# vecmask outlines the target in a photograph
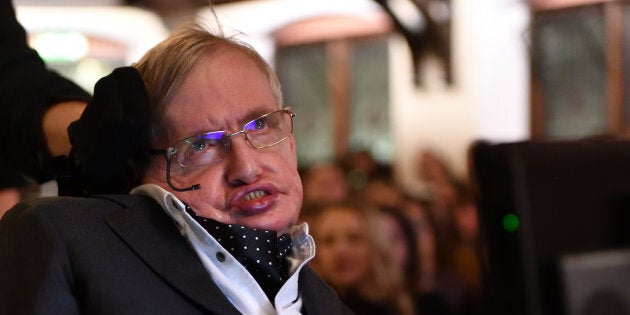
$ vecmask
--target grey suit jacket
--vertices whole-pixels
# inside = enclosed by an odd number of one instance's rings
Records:
[[[60,197],[40,199],[18,205],[8,212],[0,222],[0,314],[239,314],[213,282],[194,251],[157,203],[144,196],[117,195],[88,198]],[[299,279],[300,294],[303,300],[303,312],[307,314],[350,314],[349,309],[343,305],[333,291],[307,267],[301,271]]]

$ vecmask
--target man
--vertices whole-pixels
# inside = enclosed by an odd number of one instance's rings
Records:
[[[6,214],[0,224],[0,313],[7,314],[344,314],[350,313],[333,292],[305,265],[314,255],[314,245],[305,225],[295,226],[302,200],[302,188],[298,174],[294,139],[292,135],[292,113],[282,107],[282,97],[277,79],[266,63],[250,48],[233,40],[213,35],[194,26],[177,32],[150,51],[132,68],[120,68],[97,83],[93,98],[80,119],[69,128],[75,158],[83,175],[85,192],[92,194],[128,192],[133,186],[130,194],[100,195],[89,198],[58,197],[20,204]]]

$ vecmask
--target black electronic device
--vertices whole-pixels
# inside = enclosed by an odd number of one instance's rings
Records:
[[[483,275],[488,314],[533,315],[589,315],[592,310],[609,311],[616,315],[630,314],[630,254],[626,253],[630,246],[630,141],[585,141],[544,142],[528,141],[502,144],[476,143],[472,149],[472,173],[478,189],[478,204],[483,255]],[[588,277],[608,280],[588,281]],[[620,303],[611,306],[611,301]]]

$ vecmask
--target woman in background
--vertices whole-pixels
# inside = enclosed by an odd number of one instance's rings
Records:
[[[403,271],[405,288],[412,300],[416,314],[427,315],[446,315],[453,314],[453,312],[444,298],[439,295],[430,288],[426,287],[425,277],[431,276],[430,272],[422,273],[423,268],[429,267],[427,263],[423,263],[421,259],[423,255],[428,256],[423,258],[433,259],[432,253],[428,251],[433,247],[424,248],[423,240],[417,237],[415,221],[410,218],[402,207],[393,207],[381,205],[377,206],[378,218],[377,223],[381,232],[387,241],[388,247],[387,247],[399,269]],[[428,233],[422,232],[420,236],[427,237]],[[432,238],[428,241],[432,242]]]
[[[315,271],[337,291],[343,301],[357,314],[398,314],[409,315],[414,314],[413,304],[410,295],[406,290],[403,278],[403,271],[396,262],[389,247],[389,238],[383,233],[378,214],[376,210],[351,201],[344,201],[313,208],[306,218],[311,228],[311,233],[318,245],[317,254],[311,265]]]

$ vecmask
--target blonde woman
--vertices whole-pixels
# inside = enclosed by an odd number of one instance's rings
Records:
[[[402,270],[393,257],[387,235],[383,232],[377,211],[352,201],[343,201],[312,208],[312,212],[308,214],[308,220],[311,232],[317,243],[317,256],[312,262],[312,266],[319,275],[335,289],[345,303],[357,314],[414,314],[410,295],[405,289]]]

